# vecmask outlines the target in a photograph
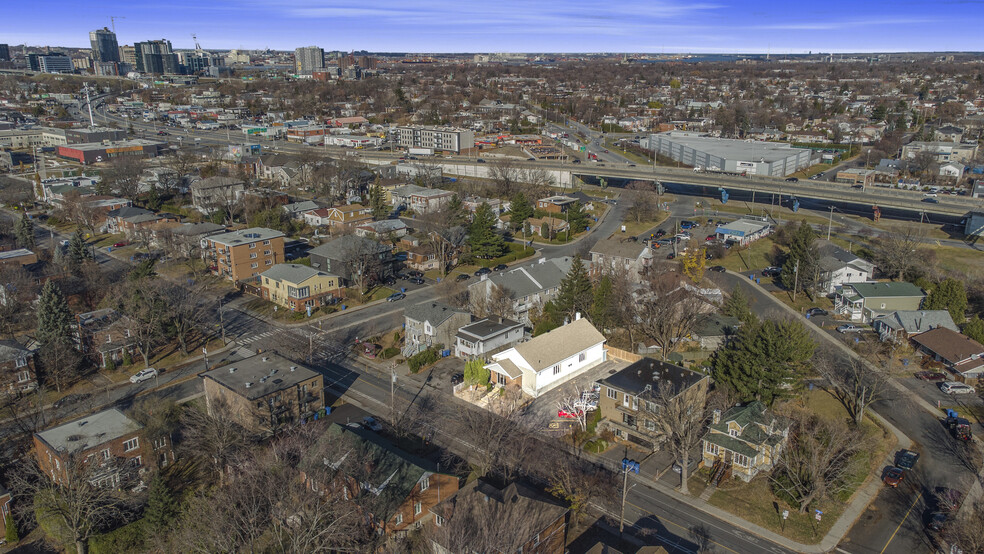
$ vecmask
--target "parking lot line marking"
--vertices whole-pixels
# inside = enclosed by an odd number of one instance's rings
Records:
[[[879,554],[884,554],[889,545],[892,541],[901,527],[907,519],[915,505],[922,496],[922,492],[921,491],[913,501],[909,508],[906,512],[903,518],[888,540]]]

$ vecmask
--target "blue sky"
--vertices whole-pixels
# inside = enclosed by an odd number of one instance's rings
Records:
[[[828,0],[824,1],[770,0],[623,0],[600,2],[577,0],[215,0],[43,0],[8,0],[0,26],[0,41],[9,44],[88,46],[88,31],[110,25],[109,16],[123,16],[115,22],[120,45],[157,38],[169,38],[176,49],[193,47],[191,34],[195,32],[204,48],[290,49],[315,44],[329,50],[441,52],[770,52],[778,54],[816,52],[984,50],[980,29],[984,23],[984,0]]]

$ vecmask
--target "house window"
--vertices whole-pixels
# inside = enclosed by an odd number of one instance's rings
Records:
[[[138,447],[138,438],[134,437],[134,438],[128,440],[124,442],[123,447],[124,445],[124,451],[127,452],[134,450]]]
[[[272,265],[272,260],[268,259],[266,260],[265,261],[265,265],[270,266],[268,265]]]
[[[105,449],[101,452],[103,460],[107,460],[106,461],[110,460],[111,456],[110,450],[109,449]]]
[[[561,370],[561,366],[559,364],[554,366],[553,367],[553,375],[557,375],[559,374]]]
[[[15,367],[19,368],[27,365],[27,361],[26,358],[22,357],[17,359],[15,363]]]
[[[249,246],[250,249],[252,249],[256,248],[256,243],[250,243]],[[221,251],[220,252],[221,254]]]
[[[626,393],[623,398],[623,406],[627,408],[630,404],[630,400],[631,396]]]
[[[735,464],[744,467],[749,467],[749,458],[743,454],[735,453],[733,455],[733,460]]]
[[[584,362],[586,359],[586,353],[583,353],[583,352],[579,354],[579,358],[578,359],[579,363]]]
[[[415,516],[420,514],[422,511],[422,503],[418,501],[419,502],[415,502],[413,507]]]
[[[398,513],[396,516],[395,521],[395,525],[402,525],[403,521],[403,517],[402,513]]]
[[[618,392],[614,389],[608,388],[607,390],[607,394],[608,398],[613,399],[617,399]]]
[[[267,246],[271,244],[271,241],[269,240],[264,240],[263,243],[266,247]]]
[[[251,268],[254,269],[258,268],[258,263],[254,262],[252,263],[251,264]]]
[[[505,386],[506,384],[506,376],[502,374],[498,373],[497,374],[497,383],[501,386]]]
[[[264,255],[266,256],[271,255],[272,251],[268,249],[264,251]]]
[[[439,527],[443,526],[443,525],[445,521],[443,517],[439,515],[435,515],[435,525]]]
[[[738,437],[739,435],[739,431],[735,429],[729,429],[729,435],[732,437]]]
[[[22,371],[17,374],[17,382],[21,383],[22,382],[29,381],[30,379],[30,372],[28,371]]]
[[[718,455],[720,451],[720,447],[717,445],[709,442],[705,442],[705,452],[714,455]]]
[[[638,410],[639,405],[639,401],[638,397],[633,397],[632,402],[632,409],[634,410]]]
[[[429,476],[425,476],[421,481],[421,485],[420,488],[421,492],[427,490],[429,487]]]
[[[259,255],[255,252],[253,252],[249,254],[251,259],[256,259],[258,256]]]

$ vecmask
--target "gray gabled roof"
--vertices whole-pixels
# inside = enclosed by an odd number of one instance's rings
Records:
[[[606,340],[604,336],[586,319],[582,318],[538,336],[525,343],[520,344],[514,347],[517,353],[527,361],[534,371],[540,371],[556,364]]]
[[[442,303],[432,301],[418,304],[407,307],[404,312],[405,317],[414,321],[423,322],[429,322],[432,326],[437,327],[441,325],[455,314],[469,314],[466,310],[457,309]]]
[[[520,298],[547,290],[557,288],[570,269],[573,259],[568,257],[548,259],[540,259],[533,262],[520,264],[500,273],[488,275],[487,280],[499,287],[506,289],[512,299]],[[473,290],[478,290],[482,287],[487,286],[484,281],[477,281],[468,287]]]
[[[277,281],[281,281],[285,280],[290,282],[299,284],[310,278],[317,276],[332,276],[332,274],[314,269],[308,266],[299,264],[283,264],[276,264],[259,276]]]
[[[950,314],[947,310],[903,310],[880,315],[873,320],[880,322],[895,330],[903,330],[909,334],[917,334],[941,327],[957,332],[959,331]]]
[[[872,263],[857,256],[832,243],[822,240],[817,241],[820,267],[825,271],[835,271],[844,267],[849,266],[866,272],[870,274],[873,270],[874,266]]]
[[[317,209],[321,207],[317,202],[309,200],[295,202],[284,205],[283,208],[286,212],[291,214],[296,213],[302,213],[308,211]]]
[[[15,340],[2,340],[0,343],[0,363],[3,363],[13,361],[31,354],[31,350],[25,347]]]
[[[390,248],[371,239],[354,235],[345,235],[332,240],[313,249],[308,254],[312,256],[319,256],[333,260],[347,261],[357,254],[361,251],[372,251],[373,248],[377,252],[382,253],[390,251]]]

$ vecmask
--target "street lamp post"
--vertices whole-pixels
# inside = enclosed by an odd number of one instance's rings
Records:
[[[628,474],[631,472],[638,474],[640,467],[640,463],[636,461],[627,458],[623,458],[622,463],[623,482],[619,527],[620,538],[622,537],[624,530],[624,512],[627,496],[628,487],[627,486]]]

